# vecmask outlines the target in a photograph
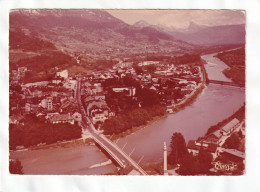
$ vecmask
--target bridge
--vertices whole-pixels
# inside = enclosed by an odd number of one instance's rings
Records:
[[[96,130],[93,124],[90,119],[86,114],[81,102],[80,85],[80,81],[77,81],[76,99],[77,99],[78,106],[82,116],[82,126],[84,127],[83,136],[87,133],[98,145],[110,155],[110,157],[114,159],[121,168],[122,169],[134,169],[138,171],[141,175],[147,175],[145,171],[129,156],[113,142],[107,138],[102,134]]]
[[[244,88],[245,86],[245,84],[243,83],[234,82],[230,82],[215,80],[208,80],[209,83],[214,84],[225,85],[229,86],[238,87]]]

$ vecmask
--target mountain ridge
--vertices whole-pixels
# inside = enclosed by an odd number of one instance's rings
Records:
[[[131,47],[139,47],[140,50],[142,46],[145,46],[147,51],[151,50],[151,52],[155,51],[159,49],[173,51],[176,49],[183,50],[189,48],[193,49],[194,46],[176,39],[169,34],[159,30],[148,27],[142,28],[134,27],[113,16],[104,10],[27,10],[19,10],[10,12],[10,30],[14,30],[20,28],[28,35],[32,35],[53,42],[56,46],[58,48],[69,51],[73,51],[74,48],[77,51],[81,50],[92,51],[96,49],[104,51],[111,48],[133,50]],[[167,43],[172,46],[164,47]],[[80,46],[77,48],[76,43]]]

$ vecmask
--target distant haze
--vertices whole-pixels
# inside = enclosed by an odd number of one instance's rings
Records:
[[[238,10],[106,10],[111,14],[116,17],[131,25],[138,21],[143,20],[150,24],[155,25],[163,25],[169,27],[173,27],[178,29],[183,28],[188,28],[190,21],[201,25],[213,26],[224,25],[245,24],[245,12]]]

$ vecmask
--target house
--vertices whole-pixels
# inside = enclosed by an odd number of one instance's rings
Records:
[[[21,74],[26,72],[27,71],[27,67],[18,67],[18,73]]]
[[[35,97],[41,97],[43,94],[41,90],[36,89],[32,90],[32,88],[27,90],[30,96]]]
[[[25,87],[40,86],[47,86],[49,82],[47,81],[39,81],[41,82],[28,83],[24,85],[22,85],[23,89]]]
[[[159,61],[144,61],[139,63],[138,62],[138,66],[145,66],[155,64],[159,64]]]
[[[159,79],[157,78],[152,78],[152,80],[154,83],[158,83]]]
[[[135,96],[136,92],[136,88],[132,87],[123,87],[121,88],[113,88],[112,90],[117,93],[117,92],[121,92],[128,91],[128,95],[131,96]]]
[[[107,118],[108,120],[108,115],[106,115],[106,111],[96,111],[92,113],[92,121],[95,125],[96,122],[104,122]]]
[[[63,77],[65,79],[69,78],[68,77],[68,70],[62,70],[64,71],[58,72],[57,71],[56,76],[59,77]]]
[[[46,99],[44,99],[40,102],[39,106],[44,107],[42,108],[47,108],[47,103]]]
[[[52,83],[57,84],[61,83],[61,82],[65,79],[59,76],[57,77],[53,79],[52,78]]]
[[[55,115],[58,115],[60,113],[56,112],[53,112],[55,113],[47,113],[45,117],[47,118],[45,119],[49,119],[51,116]]]
[[[108,115],[110,116],[108,117],[115,116],[115,112],[111,111],[110,111]]]
[[[153,90],[157,90],[157,88],[153,85],[148,89]]]
[[[179,84],[187,84],[189,82],[186,80],[181,80],[180,79]]]
[[[72,89],[71,90],[75,89],[77,81],[75,80],[71,80],[73,79],[67,81],[63,84],[63,88],[64,87],[68,89]]]
[[[16,120],[14,116],[10,116],[9,119],[9,124],[18,124],[18,121]]]
[[[70,113],[66,114],[56,114],[52,115],[49,119],[50,123],[56,124],[59,123],[67,123],[74,124],[74,119],[70,114]]]
[[[220,130],[218,130],[212,133],[207,136],[205,141],[209,143],[213,143],[217,144],[221,143],[222,140],[221,139],[223,135],[223,132]]]
[[[88,116],[91,116],[91,111],[93,107],[102,108],[106,107],[107,105],[106,101],[102,100],[99,100],[95,101],[90,101],[90,102],[86,104],[86,111]]]
[[[92,94],[102,93],[101,92],[103,91],[103,87],[102,89],[101,84],[94,84],[96,85],[92,86],[89,87],[91,92],[92,92]]]
[[[52,111],[53,109],[53,98],[51,97],[47,97],[46,102],[46,106],[48,111]]]
[[[30,112],[31,110],[31,104],[30,103],[26,103],[25,106],[25,112]]]
[[[227,136],[225,135],[228,135],[233,132],[233,130],[237,128],[239,125],[239,120],[235,118],[233,120],[228,123],[222,128],[223,134],[223,135]]]
[[[217,146],[217,144],[209,143],[199,142],[192,140],[191,139],[188,143],[187,147],[188,151],[194,155],[194,156],[198,155],[200,150],[204,150],[210,153],[213,157],[214,160],[219,154],[218,144]]]

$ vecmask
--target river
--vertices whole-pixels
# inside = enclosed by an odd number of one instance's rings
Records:
[[[213,84],[209,84],[195,101],[194,103],[175,114],[170,114],[165,118],[160,120],[133,134],[119,140],[118,144],[121,148],[126,144],[125,149],[124,147],[125,152],[129,154],[133,149],[134,151],[131,157],[138,162],[143,157],[141,164],[162,161],[163,157],[163,143],[165,140],[169,148],[171,137],[174,132],[181,132],[187,142],[190,140],[194,140],[204,135],[210,126],[214,125],[231,115],[242,106],[245,101],[245,90],[242,88]],[[232,81],[223,75],[222,71],[229,67],[217,58],[213,56],[217,53],[201,56],[206,61],[205,68],[208,74],[208,78],[212,80],[228,81]]]
[[[24,174],[37,175],[92,175],[100,175],[109,173],[113,173],[117,171],[117,169],[115,165],[111,163],[107,165],[100,166],[97,165],[106,162],[109,160],[95,145],[81,145],[76,147],[75,146],[67,147],[57,147],[45,149],[35,150],[22,151],[10,152],[10,158],[14,159],[18,159],[22,162],[23,170]]]
[[[213,84],[209,84],[197,98],[194,103],[175,114],[170,114],[166,117],[132,134],[120,139],[117,144],[128,154],[132,153],[131,157],[137,162],[142,158],[141,164],[146,163],[158,162],[162,160],[163,156],[163,142],[166,141],[169,149],[170,140],[173,132],[181,132],[184,136],[186,142],[204,135],[209,127],[228,117],[241,107],[245,101],[245,90],[240,88]],[[83,145],[82,146],[63,148],[56,148],[18,152],[11,152],[9,157],[21,160],[25,174],[70,174],[82,175],[103,174],[116,172],[116,168],[113,164],[92,168],[91,166],[107,161],[108,159],[96,146]],[[223,75],[222,71],[229,66],[214,57],[214,54],[201,56],[207,63],[205,66],[209,79],[228,81],[232,81]]]

